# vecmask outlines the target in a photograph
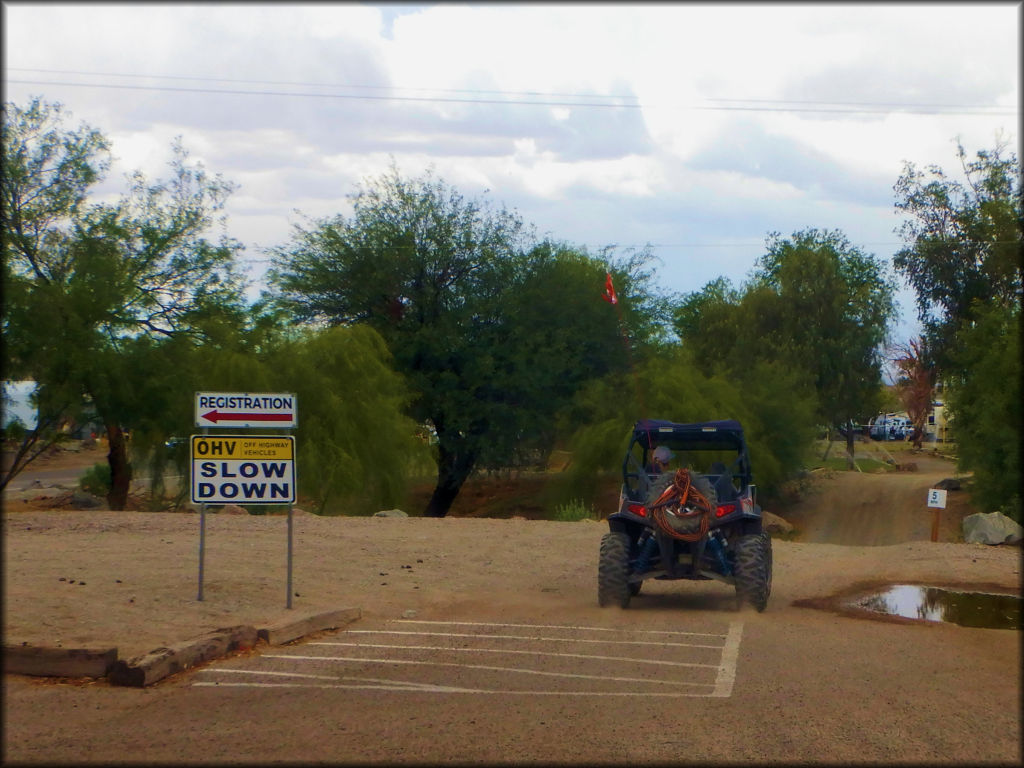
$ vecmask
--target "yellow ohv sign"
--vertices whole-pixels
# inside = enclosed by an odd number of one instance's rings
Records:
[[[294,459],[294,438],[290,436],[277,437],[265,436],[208,436],[192,435],[192,459],[277,459],[290,461]]]
[[[192,498],[193,503],[220,504],[230,503],[251,504],[293,504],[296,497],[294,455],[294,436],[225,436],[193,435],[191,440]]]

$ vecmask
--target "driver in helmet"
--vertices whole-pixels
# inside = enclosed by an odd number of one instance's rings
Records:
[[[675,458],[675,454],[665,445],[659,445],[652,453],[651,460],[646,469],[647,473],[653,475],[659,475],[669,471],[668,466],[669,462]]]

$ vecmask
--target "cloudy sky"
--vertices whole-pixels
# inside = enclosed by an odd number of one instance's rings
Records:
[[[739,284],[754,266],[770,231],[788,235],[803,228],[840,229],[861,249],[887,260],[900,248],[892,188],[906,161],[958,174],[957,139],[972,153],[993,147],[1000,135],[1015,148],[1019,145],[1020,3],[808,4],[376,4],[362,3],[189,5],[4,2],[4,100],[24,104],[32,94],[57,102],[110,137],[117,162],[102,190],[111,194],[125,190],[123,173],[137,168],[156,178],[165,174],[171,140],[180,135],[195,160],[239,185],[229,204],[229,232],[245,244],[255,296],[268,261],[264,249],[287,242],[293,223],[350,210],[347,199],[360,181],[384,172],[393,157],[403,175],[416,176],[429,167],[468,197],[482,197],[515,210],[541,234],[596,249],[652,246],[661,283],[673,291],[694,291],[721,274]],[[916,331],[912,292],[903,289],[897,340]]]

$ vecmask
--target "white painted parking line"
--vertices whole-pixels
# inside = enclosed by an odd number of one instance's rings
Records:
[[[512,667],[464,664],[455,662],[448,662],[368,658],[357,657],[310,656],[287,654],[263,654],[265,658],[291,659],[307,661],[354,661],[380,664],[433,666],[529,674],[558,677],[643,683],[683,685],[698,685],[712,688],[716,683],[694,683],[687,681],[650,680],[642,678],[624,678],[601,675],[588,675],[577,673],[568,673]],[[717,665],[689,665],[712,668],[717,669]]]
[[[735,680],[742,629],[742,624],[738,622],[732,622],[730,625],[718,670],[714,691],[711,696],[728,698],[731,694]]]
[[[409,635],[433,637],[467,638],[484,639],[519,640],[553,642],[588,643],[607,645],[611,644],[628,645],[651,645],[661,647],[688,647],[721,650],[723,646],[719,645],[701,645],[689,643],[668,643],[661,641],[646,641],[624,640],[568,638],[522,635],[505,635],[462,633],[420,632],[392,630],[348,630],[346,634],[403,635]]]
[[[542,652],[530,650],[475,648],[467,648],[443,646],[422,646],[336,643],[332,642],[309,642],[310,646],[338,646],[400,649],[405,648],[420,650],[427,650],[446,651],[456,653],[485,653],[538,656],[557,658],[572,658],[607,661],[614,661],[631,663],[682,667],[700,667],[718,669],[719,664],[708,664],[648,659],[640,659],[632,657],[566,653]],[[346,657],[318,657],[340,660],[353,660]],[[269,659],[276,657],[268,654]]]
[[[459,670],[456,674],[474,675],[475,686],[462,686],[377,676],[317,674],[292,671],[208,667],[198,671],[205,677],[220,675],[234,680],[201,680],[193,684],[210,687],[353,689],[405,692],[501,694],[538,696],[655,697],[730,697],[735,683],[743,623],[733,620],[725,633],[703,633],[644,629],[500,623],[397,620],[388,624],[480,629],[511,628],[525,633],[455,632],[397,630],[346,630],[344,637],[353,637],[354,642],[314,641],[303,646],[388,652],[371,656],[265,653],[250,660],[319,665],[325,669],[342,666],[422,669],[429,678],[431,669]],[[531,642],[641,646],[659,649],[671,658],[652,658],[646,649],[641,657],[474,646],[465,641],[497,641],[513,645]],[[496,674],[512,680],[525,674],[538,681],[559,679],[591,684],[596,690],[527,690],[499,683],[479,688],[484,676]],[[449,659],[466,654],[491,654],[500,657],[529,656],[552,669],[477,664],[445,660],[446,653]],[[372,636],[457,640],[463,647],[441,644],[400,644],[364,642]],[[659,668],[658,677],[631,676],[627,664]],[[715,664],[686,659],[686,653],[707,655],[708,650],[715,651]],[[722,644],[674,642],[672,638],[721,638]],[[556,668],[562,659],[576,660],[574,672]],[[590,632],[613,633],[600,640],[580,636]],[[707,682],[691,679],[700,670],[709,670],[697,676],[707,679],[709,671],[714,677]],[[662,641],[632,639],[650,635],[664,636]],[[275,682],[239,679],[246,677],[277,678]],[[404,652],[415,658],[393,658],[396,652]],[[601,690],[602,683],[607,687],[624,687],[629,690]],[[650,690],[671,685],[676,691]],[[559,632],[570,632],[570,637],[553,636]],[[544,630],[541,635],[528,630]],[[612,668],[617,674],[606,674]]]
[[[271,676],[335,681],[335,685],[326,687],[341,687],[357,689],[444,692],[470,692],[470,689],[409,681],[398,681],[386,679],[349,676],[334,676],[260,670],[226,669],[219,670],[203,669],[198,672],[216,672],[241,675]],[[204,681],[194,684],[200,686],[257,687],[308,687],[316,685],[323,688],[323,684],[310,684],[300,685],[288,683],[225,683]],[[361,682],[342,684],[338,681],[355,680]]]
[[[413,686],[428,689],[436,688],[436,685],[427,683],[417,683],[406,681],[397,682],[391,679],[356,676],[322,675],[303,673],[262,670],[236,669],[223,669],[218,671],[226,674],[245,675],[253,675],[307,679],[328,680],[334,682],[346,680],[352,680],[364,683],[371,683],[383,685],[400,685],[404,687]]]
[[[393,623],[402,624],[414,624],[460,626],[503,627],[513,627],[525,629],[561,629],[574,631],[634,633],[641,634],[686,636],[727,637],[721,633],[700,633],[680,631],[660,630],[643,630],[631,628],[619,628],[567,625],[499,623],[487,622],[439,621],[435,621],[408,619],[396,619]]]
[[[205,669],[198,672],[221,673],[235,675],[259,675],[271,677],[292,677],[307,680],[329,680],[336,682],[343,680],[357,680],[363,683],[374,683],[404,687],[415,686],[431,690],[438,687],[432,683],[412,683],[407,680],[397,681],[382,678],[333,675],[312,675],[299,672],[272,672],[264,670],[227,670]],[[625,683],[661,683],[665,685],[690,685],[707,688],[715,685],[715,683],[700,683],[680,682],[673,680],[647,680],[629,677],[608,677],[604,675],[583,675],[537,670],[510,669],[506,667],[467,667],[463,665],[449,665],[461,669],[498,670],[505,672],[520,672],[525,674],[546,675],[561,677],[578,678],[584,680],[608,680]],[[268,658],[296,658],[308,660],[321,658],[321,656],[301,656],[279,655]]]
[[[448,688],[439,686],[431,692],[539,696],[610,697],[681,698],[685,697],[708,698],[710,694],[679,692],[648,692],[642,693],[623,691],[568,691]],[[200,681],[192,685],[199,687],[267,688],[350,689],[368,689],[419,692],[419,688],[407,688],[379,686],[335,684],[249,683],[225,683]]]

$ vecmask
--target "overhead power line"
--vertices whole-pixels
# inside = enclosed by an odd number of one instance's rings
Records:
[[[598,250],[606,248],[619,249],[641,249],[645,248],[658,249],[674,248],[683,249],[714,248],[765,248],[764,240],[759,241],[708,243],[625,243],[605,243],[597,244],[580,243],[582,247]],[[857,242],[858,247],[876,247],[909,246],[905,241],[872,241],[870,242]],[[247,258],[247,263],[272,263],[272,258]],[[992,241],[983,243],[989,245],[1018,244],[1018,241]]]
[[[636,102],[636,96],[629,94],[592,94],[573,92],[518,91],[494,89],[437,88],[379,85],[243,79],[202,76],[99,72],[90,71],[8,67],[7,71],[18,72],[34,72],[94,77],[112,77],[134,79],[175,80],[226,83],[235,83],[268,86],[293,86],[319,88],[340,88],[358,90],[422,92],[433,93],[488,94],[492,95],[584,99],[627,99]],[[702,101],[727,104],[803,105],[824,106],[919,108],[984,110],[1005,109],[1003,105],[982,104],[869,101],[830,101],[791,99],[729,98],[705,97]]]
[[[77,72],[70,70],[33,70],[9,67],[8,71],[30,71],[93,77],[133,78],[235,83],[341,89],[364,91],[384,91],[384,93],[352,93],[257,89],[220,88],[102,82],[76,82],[63,80],[7,79],[13,84],[208,94],[426,103],[444,103],[616,109],[669,108],[705,111],[779,112],[841,114],[888,114],[894,112],[914,114],[984,116],[1015,116],[1019,111],[998,105],[935,104],[911,104],[892,102],[826,102],[793,100],[709,98],[691,104],[644,104],[631,96],[515,91],[427,88],[306,83],[282,81],[263,81],[185,76]],[[465,96],[403,95],[394,91],[460,94]],[[483,94],[496,94],[501,97],[488,97]]]
[[[280,86],[297,86],[319,88],[344,88],[356,90],[397,91],[443,93],[490,94],[544,97],[585,98],[608,98],[635,99],[635,96],[622,94],[590,94],[532,91],[515,91],[492,89],[435,88],[315,82],[241,79],[183,75],[138,74],[26,68],[7,68],[7,71],[34,72],[100,77],[113,77],[135,79],[178,80]]]

